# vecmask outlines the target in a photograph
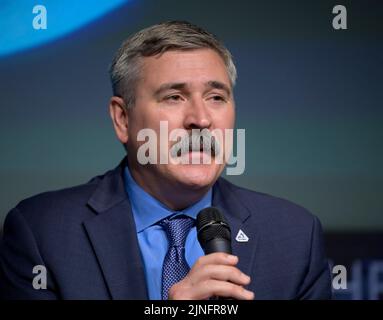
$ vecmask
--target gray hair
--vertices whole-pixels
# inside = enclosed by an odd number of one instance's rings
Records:
[[[132,107],[135,102],[135,87],[140,75],[142,57],[154,56],[165,52],[169,50],[189,50],[207,48],[215,50],[221,57],[225,64],[232,88],[234,87],[237,75],[236,68],[233,62],[231,54],[225,46],[212,34],[193,24],[183,21],[170,21],[151,26],[142,30],[131,36],[126,40],[122,44],[115,55],[109,71],[113,89],[113,94],[124,99],[127,108]]]

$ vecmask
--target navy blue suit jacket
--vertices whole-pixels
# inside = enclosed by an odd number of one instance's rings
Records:
[[[148,299],[143,266],[129,200],[124,188],[123,175],[123,162],[117,168],[91,180],[86,184],[64,190],[44,193],[20,202],[7,216],[4,226],[4,232],[0,255],[0,293],[2,298],[11,299]],[[323,246],[321,225],[318,219],[301,207],[281,199],[235,186],[221,177],[213,186],[213,206],[218,207],[226,217],[231,227],[233,253],[239,256],[239,269],[251,276],[252,281],[248,288],[255,292],[256,299],[327,299],[331,297],[330,274]],[[32,270],[35,265],[44,265],[48,273],[47,289],[35,290],[32,285],[33,275]],[[234,240],[240,228],[249,237],[248,243]]]

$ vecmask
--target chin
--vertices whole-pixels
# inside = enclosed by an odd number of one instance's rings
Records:
[[[180,165],[175,168],[177,180],[186,186],[197,189],[211,186],[219,176],[219,168],[213,165],[203,165],[199,164],[197,165],[189,164],[187,165]]]

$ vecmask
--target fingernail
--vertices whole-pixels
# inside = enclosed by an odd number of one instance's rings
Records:
[[[229,261],[234,262],[238,260],[238,257],[233,255],[228,255],[227,258]]]
[[[247,298],[253,300],[255,296],[253,292],[251,291],[246,290],[246,294]]]
[[[242,274],[242,276],[245,282],[246,281],[248,283],[250,283],[251,278],[247,275],[246,274]]]

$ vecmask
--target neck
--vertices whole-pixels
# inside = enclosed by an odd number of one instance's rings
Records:
[[[156,176],[156,179],[153,179],[151,170],[144,170],[129,163],[129,169],[132,176],[136,183],[145,191],[170,209],[176,211],[182,210],[194,204],[204,197],[211,187],[211,185],[205,186],[206,187],[192,188],[179,183],[175,183],[165,179],[160,176]]]

